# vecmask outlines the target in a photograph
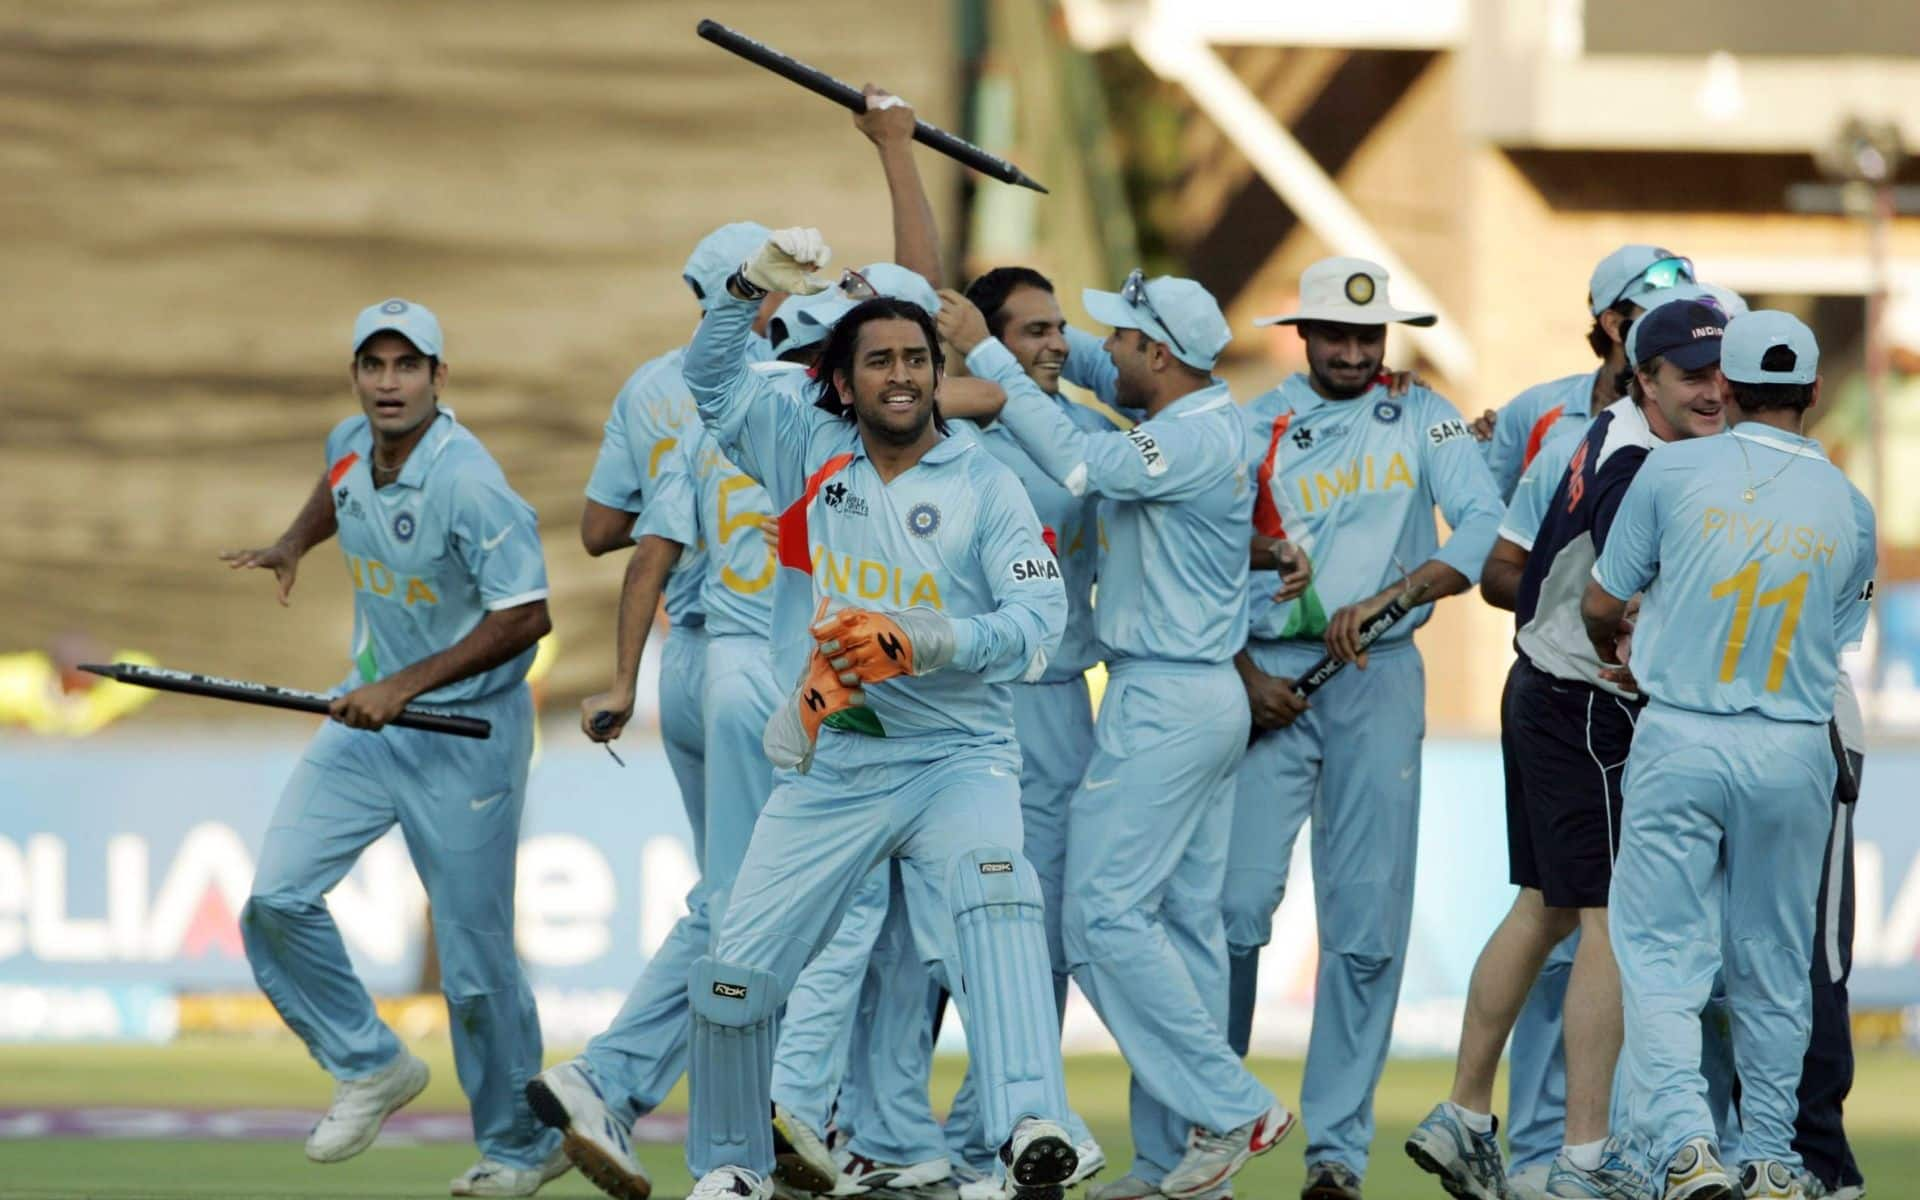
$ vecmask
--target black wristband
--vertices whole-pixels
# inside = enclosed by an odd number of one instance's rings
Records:
[[[745,275],[745,266],[743,265],[728,278],[727,287],[731,294],[753,301],[763,300],[770,291],[753,283]]]

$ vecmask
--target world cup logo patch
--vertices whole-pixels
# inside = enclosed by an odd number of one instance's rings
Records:
[[[1375,295],[1375,284],[1373,278],[1365,273],[1355,273],[1348,277],[1344,286],[1344,293],[1347,299],[1356,305],[1364,306],[1370,303]]]
[[[409,513],[403,511],[394,518],[392,529],[395,537],[402,542],[410,541],[416,530],[415,518]]]
[[[939,509],[931,503],[922,502],[911,509],[907,517],[906,522],[909,532],[915,536],[925,538],[932,536],[939,528],[941,517]]]

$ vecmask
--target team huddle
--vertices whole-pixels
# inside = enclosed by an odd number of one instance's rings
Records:
[[[352,674],[279,801],[241,927],[257,982],[337,1086],[306,1150],[319,1163],[355,1156],[429,1075],[374,1011],[323,901],[367,845],[398,823],[429,896],[456,1061],[482,1157],[451,1194],[524,1197],[572,1167],[624,1200],[651,1194],[629,1130],[687,1076],[693,1200],[809,1195],[1054,1200],[1108,1165],[1064,1088],[1059,1029],[1071,979],[1126,1056],[1133,1161],[1090,1200],[1231,1197],[1235,1173],[1304,1124],[1307,1200],[1361,1198],[1412,918],[1426,674],[1412,635],[1438,600],[1473,590],[1516,615],[1515,657],[1503,706],[1510,871],[1519,895],[1475,966],[1452,1093],[1408,1136],[1406,1150],[1452,1196],[1714,1200],[1863,1194],[1838,1118],[1851,1073],[1845,1010],[1848,821],[1863,740],[1838,655],[1863,635],[1874,573],[1874,513],[1802,428],[1819,394],[1818,349],[1804,324],[1696,281],[1685,257],[1626,245],[1596,268],[1588,296],[1597,369],[1538,387],[1473,423],[1416,378],[1384,372],[1388,325],[1436,319],[1394,307],[1380,266],[1337,256],[1305,270],[1295,313],[1309,368],[1247,404],[1212,373],[1233,330],[1198,282],[1139,272],[1082,300],[1106,339],[1069,326],[1045,275],[1013,265],[945,289],[934,222],[911,157],[912,109],[873,88],[855,125],[877,146],[893,209],[894,259],[832,274],[819,230],[725,224],[694,246],[683,273],[700,315],[690,342],[639,367],[614,400],[580,524],[588,553],[627,552],[609,687],[582,703],[585,735],[611,742],[634,715],[637,671],[661,604],[660,732],[692,831],[701,881],[613,1023],[576,1058],[543,1071],[538,1016],[513,948],[513,869],[533,734],[525,673],[551,621],[536,518],[477,439],[438,402],[449,372],[435,315],[399,298],[366,308],[354,326],[350,374],[362,410],[333,429],[319,482],[279,543],[223,557],[274,571],[285,603],[304,552],[337,535],[355,588]],[[1299,1117],[1247,1068],[1258,975],[1298,834],[1309,819],[1320,958]],[[968,1075],[943,1124],[928,1103],[933,1043],[950,1002],[967,1035]],[[480,742],[387,725],[412,701],[492,722]],[[1511,1039],[1507,1150],[1496,1137],[1494,1075]],[[1122,423],[1061,393],[1063,380],[1094,394]],[[1104,661],[1108,680],[1096,717],[1085,672]]]

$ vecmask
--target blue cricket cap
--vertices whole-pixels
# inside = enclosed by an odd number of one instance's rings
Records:
[[[815,320],[802,318],[812,309],[831,303],[827,298],[828,292],[809,296],[791,295],[778,306],[769,322],[768,335],[772,356],[777,357],[790,351],[801,349],[824,342],[831,331],[831,323],[823,324]]]
[[[1729,380],[1754,384],[1811,384],[1818,374],[1819,352],[1814,334],[1804,323],[1790,314],[1775,310],[1759,310],[1735,318],[1728,324],[1722,346],[1720,369]]]
[[[1181,277],[1159,276],[1115,293],[1084,288],[1081,299],[1090,318],[1115,328],[1140,330],[1151,339],[1165,344],[1178,360],[1198,370],[1210,372],[1233,335],[1215,298],[1198,282]],[[1129,294],[1138,294],[1138,300],[1128,300]]]
[[[1657,290],[1695,281],[1693,266],[1689,259],[1657,246],[1630,243],[1619,248],[1600,261],[1590,277],[1589,298],[1591,313],[1596,316],[1621,300],[1629,300],[1645,308],[1644,296]]]
[[[728,278],[756,253],[771,235],[771,231],[761,224],[751,221],[731,223],[720,227],[702,238],[689,256],[683,269],[683,278],[695,295],[703,313],[710,309],[722,293]]]
[[[1683,370],[1694,370],[1714,364],[1721,359],[1722,343],[1728,319],[1717,303],[1704,295],[1695,298],[1672,300],[1658,305],[1634,321],[1627,340],[1628,359],[1637,367],[1656,357],[1663,357]]]
[[[351,352],[357,354],[366,341],[378,333],[390,331],[405,337],[423,354],[433,357],[443,357],[443,336],[437,317],[428,309],[416,303],[398,298],[391,298],[361,310],[355,322],[352,337]]]
[[[808,303],[796,311],[799,324],[818,324],[822,329],[821,338],[848,312],[865,300],[881,296],[912,302],[931,315],[938,313],[940,306],[937,292],[931,283],[918,273],[892,262],[877,262],[855,270],[844,271],[834,286],[807,299]]]

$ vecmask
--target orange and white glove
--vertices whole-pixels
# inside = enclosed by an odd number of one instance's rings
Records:
[[[897,612],[883,612],[853,608],[841,609],[811,626],[820,654],[826,658],[842,684],[851,687],[879,682],[905,675],[925,675],[951,664],[955,653],[955,634],[950,620],[931,609],[919,607]]]
[[[865,696],[858,688],[843,685],[837,673],[819,652],[810,656],[807,674],[794,694],[771,717],[763,733],[763,751],[774,766],[794,769],[803,774],[809,772],[821,726],[834,714],[865,705]]]

